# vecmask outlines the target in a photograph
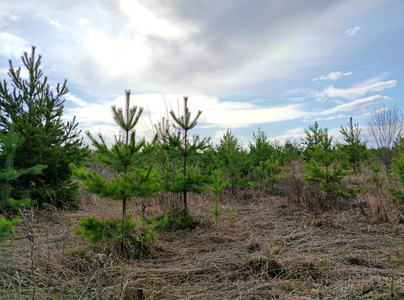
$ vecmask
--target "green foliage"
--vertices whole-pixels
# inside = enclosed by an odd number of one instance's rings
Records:
[[[135,196],[142,197],[151,197],[155,192],[159,190],[159,176],[157,172],[153,171],[151,165],[147,170],[135,169],[129,173],[119,173],[116,177],[109,180],[104,179],[94,171],[86,171],[82,168],[78,168],[72,165],[73,174],[76,179],[83,181],[83,187],[86,191],[100,195],[102,197],[114,200],[128,199]]]
[[[7,81],[0,82],[0,130],[8,135],[12,132],[18,132],[18,145],[12,158],[16,171],[27,170],[38,165],[47,166],[42,172],[29,172],[21,173],[12,183],[13,187],[12,196],[17,199],[24,198],[38,199],[39,203],[46,202],[61,206],[75,206],[78,200],[75,193],[69,192],[64,193],[64,188],[71,189],[78,189],[77,185],[72,184],[69,164],[73,162],[80,164],[87,152],[83,145],[75,119],[70,122],[63,121],[64,97],[68,92],[66,81],[61,85],[57,84],[55,90],[52,90],[47,77],[43,77],[41,66],[41,56],[36,56],[34,46],[30,56],[26,52],[22,58],[23,68],[27,70],[28,78],[23,78],[21,68],[14,68],[10,60],[9,78],[12,89],[10,89]],[[51,198],[54,194],[58,198]]]
[[[271,156],[265,161],[261,161],[258,166],[254,169],[252,177],[255,181],[256,187],[263,191],[271,193],[278,191],[277,185],[283,177],[281,174],[280,166],[281,167],[279,160]]]
[[[168,214],[163,214],[161,215],[147,220],[153,227],[153,228],[161,230],[165,229],[170,230],[182,230],[191,229],[191,230],[195,228],[199,225],[199,223],[195,218],[188,214],[189,215],[181,216],[175,216]]]
[[[192,141],[189,142],[188,131],[192,129],[197,125],[197,121],[203,111],[198,111],[197,115],[192,120],[188,105],[188,97],[184,97],[184,114],[178,117],[173,110],[169,112],[175,123],[174,127],[178,129],[177,133],[173,134],[166,130],[165,132],[160,131],[163,150],[166,150],[169,157],[174,158],[175,165],[172,173],[164,173],[164,186],[166,190],[176,193],[182,193],[184,206],[183,211],[184,216],[188,214],[187,196],[188,192],[192,192],[201,193],[204,189],[204,181],[201,174],[194,168],[190,173],[188,170],[188,158],[193,155],[195,155],[207,148],[210,140],[205,138],[201,140],[197,135],[193,137]],[[182,171],[182,175],[177,174],[176,158],[182,157],[183,161]]]
[[[158,173],[153,170],[153,165],[147,166],[148,161],[147,157],[153,149],[153,146],[148,144],[143,140],[137,143],[135,141],[135,134],[134,129],[138,121],[143,110],[141,107],[138,111],[136,106],[130,107],[130,91],[126,91],[126,102],[125,111],[112,105],[113,116],[115,120],[124,132],[124,141],[116,140],[110,149],[101,134],[97,135],[99,139],[94,138],[88,131],[87,134],[92,141],[93,145],[96,149],[96,155],[107,167],[115,171],[117,174],[114,178],[107,180],[94,171],[87,171],[82,168],[78,168],[73,165],[71,167],[74,177],[79,180],[82,180],[84,189],[92,193],[98,194],[102,197],[122,201],[122,223],[121,227],[123,231],[121,235],[122,239],[122,250],[124,250],[126,243],[126,237],[130,242],[131,237],[125,235],[127,217],[126,212],[127,200],[135,196],[142,197],[151,197],[160,187],[160,179]]]
[[[251,164],[250,157],[242,148],[238,141],[238,140],[230,130],[227,131],[220,140],[220,144],[216,146],[216,163],[217,167],[221,170],[228,180],[228,188],[233,192],[231,193],[236,193],[238,188],[244,188],[247,186],[248,178],[249,173]]]
[[[26,199],[22,199],[16,200],[14,198],[10,198],[6,201],[8,202],[8,206],[12,209],[17,210],[21,208],[27,207],[32,204],[32,200],[27,198]]]
[[[0,242],[3,242],[9,239],[9,234],[13,231],[14,227],[20,223],[20,218],[14,218],[11,220],[7,220],[4,216],[0,216]]]
[[[347,199],[356,196],[357,190],[353,187],[346,189],[341,184],[342,180],[346,174],[346,170],[347,166],[345,157],[342,152],[332,145],[332,137],[329,136],[327,130],[319,128],[317,122],[314,126],[310,126],[307,132],[306,145],[310,145],[310,147],[306,149],[305,155],[311,159],[305,163],[307,172],[305,179],[311,183],[312,194],[313,198],[317,200],[317,204],[322,208],[326,208],[333,207],[338,204],[337,200],[342,199]]]
[[[213,194],[215,199],[220,199],[221,195],[225,192],[226,186],[227,188],[228,182],[226,178],[225,179],[223,172],[220,170],[214,170],[211,177],[212,184],[210,188],[209,189]]]
[[[254,143],[249,143],[251,161],[253,168],[249,184],[253,189],[257,189],[263,192],[273,193],[278,191],[277,185],[281,180],[283,176],[281,174],[281,167],[285,165],[294,159],[297,159],[300,155],[300,151],[297,146],[288,141],[283,148],[278,142],[270,143],[266,134],[262,131],[258,130],[258,134],[253,133],[253,139]]]
[[[212,176],[211,175],[212,181],[212,186],[208,189],[213,193],[215,202],[214,204],[213,213],[215,217],[216,221],[216,225],[218,222],[218,218],[222,213],[221,209],[220,208],[220,203],[221,197],[225,190],[227,185],[228,185],[228,182],[224,176],[222,171],[218,170],[214,170]]]
[[[398,153],[397,157],[393,158],[392,167],[393,172],[394,172],[403,186],[404,188],[404,140],[402,137],[398,146]],[[390,188],[390,192],[398,199],[400,200],[401,204],[404,204],[404,193],[402,190],[398,189]]]
[[[206,177],[197,170],[193,168],[189,168],[186,177],[182,174],[177,174],[167,173],[165,174],[164,189],[167,191],[175,193],[191,192],[201,194],[206,188]]]
[[[282,147],[278,142],[270,143],[267,136],[264,132],[259,129],[257,134],[253,133],[253,139],[254,143],[250,143],[249,145],[251,160],[252,165],[256,167],[262,162],[264,162],[271,157],[277,160],[282,167],[284,165],[292,159],[292,152],[294,145],[288,142],[289,152],[285,151],[285,147]]]
[[[328,134],[326,130],[327,129],[320,128],[318,122],[316,121],[313,125],[309,125],[308,129],[305,129],[306,138],[302,141],[302,144],[305,148],[303,152],[304,157],[305,161],[310,161],[312,153],[317,150],[315,149],[321,148],[321,145]]]
[[[83,236],[90,242],[94,244],[101,244],[99,243],[107,244],[110,252],[120,249],[124,251],[122,254],[135,256],[138,257],[148,256],[155,245],[155,240],[156,234],[152,228],[140,220],[138,223],[132,221],[132,215],[128,214],[124,223],[121,219],[101,221],[93,217],[89,217],[85,219],[80,220],[79,225],[81,227],[74,232],[79,235]],[[125,243],[123,247],[118,247],[117,242],[121,236],[125,235]]]
[[[369,157],[365,142],[360,137],[361,133],[361,129],[360,129],[358,124],[353,124],[351,117],[349,122],[346,127],[341,127],[340,132],[343,136],[345,144],[339,144],[339,147],[348,157],[349,162],[354,172],[360,171],[360,167],[361,163]]]
[[[295,142],[292,142],[288,140],[289,141],[286,141],[284,146],[284,150],[286,157],[286,161],[287,163],[300,158],[302,153],[302,147]]]
[[[93,217],[88,217],[88,218],[80,220],[79,225],[82,228],[75,230],[76,234],[84,236],[88,241],[92,243],[96,243],[104,240],[108,240],[117,236],[119,236],[119,232],[122,228],[118,229],[119,225],[121,224],[121,220],[118,222],[110,220],[101,221]]]
[[[21,135],[14,132],[12,127],[11,130],[6,134],[0,132],[0,143],[1,147],[0,154],[1,159],[4,163],[4,168],[0,168],[0,210],[18,209],[27,206],[31,204],[31,200],[27,198],[18,200],[12,198],[13,187],[12,183],[16,181],[21,176],[25,174],[33,174],[38,175],[48,166],[41,165],[37,165],[27,169],[16,170],[14,167],[15,154],[17,150],[24,143],[24,139]]]

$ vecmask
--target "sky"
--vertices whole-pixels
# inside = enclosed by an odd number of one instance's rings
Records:
[[[316,121],[338,140],[340,127],[348,123],[350,117],[365,130],[367,118],[376,110],[396,105],[404,112],[404,17],[404,1],[400,0],[225,0],[219,1],[191,0],[0,0],[0,79],[7,79],[10,58],[15,67],[21,66],[21,56],[35,45],[37,53],[42,54],[42,69],[53,87],[67,79],[70,92],[65,98],[64,119],[71,120],[75,115],[81,129],[111,137],[119,133],[111,114],[111,105],[124,106],[125,90],[131,90],[131,104],[145,108],[136,130],[138,136],[151,136],[153,127],[172,109],[179,114],[183,111],[182,98],[187,95],[192,116],[202,109],[198,124],[191,132],[218,142],[229,128],[246,147],[252,140],[254,131],[263,130],[272,141],[300,140],[305,135],[303,130]]]

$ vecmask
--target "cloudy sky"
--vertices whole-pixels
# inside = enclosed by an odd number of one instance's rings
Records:
[[[404,1],[398,0],[225,0],[219,1],[187,0],[0,0],[0,79],[6,79],[9,59],[18,67],[21,63],[21,55],[35,44],[38,53],[42,54],[43,70],[53,85],[67,79],[70,92],[65,101],[65,118],[70,119],[76,114],[81,129],[113,135],[118,131],[111,116],[110,105],[123,106],[125,89],[132,90],[132,104],[146,108],[138,125],[138,135],[149,134],[153,123],[160,121],[168,109],[181,110],[182,96],[188,95],[191,111],[203,110],[200,121],[194,132],[218,140],[229,127],[244,144],[252,140],[252,134],[260,128],[272,139],[282,140],[300,138],[308,126],[317,121],[337,137],[340,125],[345,125],[350,117],[363,126],[369,113],[379,108],[396,104],[404,111],[404,38]]]

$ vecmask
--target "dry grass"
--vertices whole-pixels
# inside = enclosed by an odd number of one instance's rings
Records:
[[[227,199],[222,207],[225,212],[219,219],[219,224],[213,226],[212,201],[208,196],[194,196],[191,200],[191,213],[202,218],[202,225],[191,231],[159,232],[157,241],[162,247],[152,258],[144,260],[125,260],[115,256],[85,251],[88,243],[72,232],[79,219],[88,216],[96,216],[102,218],[113,218],[120,215],[120,203],[100,199],[82,192],[82,208],[76,212],[54,211],[41,211],[31,215],[28,211],[15,234],[14,239],[0,245],[0,299],[31,299],[35,290],[35,299],[404,299],[404,225],[398,223],[394,205],[388,197],[384,195],[389,217],[389,223],[379,223],[375,208],[375,196],[370,188],[363,192],[352,209],[316,214],[305,211],[300,205],[292,203],[283,197],[271,197],[234,201]],[[157,215],[166,209],[156,200],[150,203],[146,211],[149,216]],[[136,216],[142,212],[138,202],[133,201],[127,209]],[[32,262],[30,241],[26,238],[30,233],[33,237]]]

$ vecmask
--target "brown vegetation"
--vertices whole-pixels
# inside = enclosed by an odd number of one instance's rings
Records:
[[[404,281],[402,276],[404,269],[404,225],[400,224],[395,203],[384,191],[382,195],[390,222],[380,218],[378,195],[371,178],[360,177],[347,180],[360,182],[360,186],[366,186],[356,201],[347,204],[345,210],[316,213],[305,210],[300,203],[281,196],[256,197],[246,200],[225,197],[222,206],[223,213],[218,224],[213,226],[214,217],[211,213],[213,205],[212,197],[208,194],[191,197],[190,212],[201,220],[201,225],[192,231],[158,231],[158,246],[151,258],[138,260],[125,260],[114,254],[106,255],[100,251],[88,250],[88,243],[72,232],[80,219],[89,216],[110,219],[120,215],[119,203],[103,200],[82,191],[81,196],[81,210],[72,212],[52,210],[33,212],[27,211],[12,240],[0,245],[0,299],[102,299],[402,299],[404,295]],[[150,217],[168,210],[159,200],[155,199],[149,205],[146,212]],[[141,206],[135,200],[128,202],[128,212],[141,215]],[[290,178],[282,184],[290,184]]]

